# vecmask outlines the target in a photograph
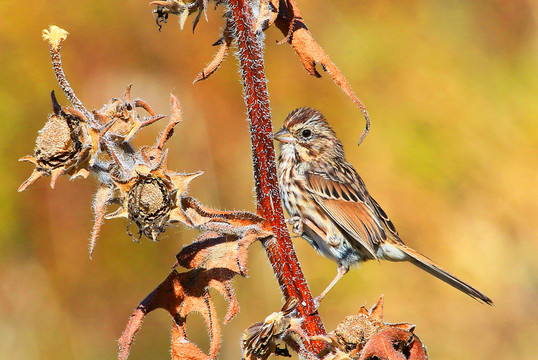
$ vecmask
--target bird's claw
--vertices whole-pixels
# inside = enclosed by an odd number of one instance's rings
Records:
[[[303,222],[300,216],[293,216],[287,220],[288,224],[292,226],[292,229],[294,233],[300,235],[304,232],[303,227]]]

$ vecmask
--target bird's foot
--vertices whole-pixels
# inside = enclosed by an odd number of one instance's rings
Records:
[[[300,216],[293,216],[286,221],[292,226],[292,229],[295,234],[300,235],[303,233],[303,222]]]

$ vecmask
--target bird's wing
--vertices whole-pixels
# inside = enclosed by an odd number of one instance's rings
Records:
[[[402,240],[401,240],[397,231],[394,225],[390,219],[385,212],[373,197],[370,196],[369,198],[377,215],[379,219],[383,222],[385,231],[387,231],[388,230],[390,234],[392,239],[396,242],[400,244],[404,244]]]
[[[377,245],[383,242],[386,238],[386,234],[383,226],[382,221],[379,217],[361,180],[354,170],[348,169],[352,171],[347,171],[342,174],[335,173],[334,171],[319,171],[313,170],[305,173],[305,186],[311,193],[314,199],[333,220],[377,260],[377,255],[375,249]]]

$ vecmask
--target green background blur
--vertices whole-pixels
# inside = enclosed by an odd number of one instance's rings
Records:
[[[369,308],[385,293],[385,319],[390,322],[413,322],[432,359],[535,359],[538,352],[538,186],[538,3],[528,0],[452,1],[302,1],[298,2],[310,31],[344,73],[372,117],[372,129],[363,146],[355,147],[364,122],[358,110],[326,76],[318,80],[307,75],[290,46],[275,44],[283,36],[273,28],[267,32],[266,63],[275,129],[280,127],[288,111],[306,105],[318,108],[326,115],[346,147],[347,155],[398,228],[403,239],[494,299],[495,307],[484,306],[408,264],[370,262],[350,272],[325,299],[320,311],[328,330],[365,303]],[[191,82],[217,49],[210,46],[221,35],[222,9],[208,11],[209,23],[202,19],[194,36],[189,23],[181,33],[175,16],[158,32],[147,1],[36,1],[26,2],[2,1],[0,5],[0,136],[0,359],[112,359],[117,353],[116,341],[135,306],[168,275],[176,253],[198,233],[184,228],[169,228],[157,244],[146,239],[135,245],[125,233],[126,221],[112,219],[104,224],[93,261],[88,259],[87,246],[92,224],[91,202],[96,180],[70,182],[62,176],[53,192],[48,186],[49,179],[42,179],[20,195],[15,189],[31,174],[31,166],[16,159],[33,152],[34,140],[51,109],[49,94],[53,88],[60,94],[51,69],[47,45],[41,39],[41,30],[54,23],[71,32],[62,50],[66,73],[75,91],[89,109],[97,109],[112,97],[121,97],[128,83],[134,83],[133,96],[146,100],[159,113],[169,114],[169,93],[174,93],[181,100],[184,119],[170,142],[170,168],[179,171],[206,171],[191,186],[189,193],[214,208],[255,210],[248,130],[236,62],[232,54],[209,80],[191,86]],[[281,296],[262,247],[256,243],[250,250],[248,279],[236,278],[233,282],[243,311],[223,329],[222,359],[240,359],[239,338],[244,328],[280,308]],[[169,315],[158,310],[147,318],[134,343],[131,359],[169,359]],[[336,273],[335,264],[319,256],[301,239],[296,240],[297,253],[314,295],[318,295]],[[201,317],[191,316],[189,334],[202,348],[208,349]],[[135,140],[137,146],[152,143],[165,125],[161,123],[142,130]],[[215,295],[220,317],[224,315],[225,300]]]

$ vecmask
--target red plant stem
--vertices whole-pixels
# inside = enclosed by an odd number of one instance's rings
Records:
[[[283,293],[286,298],[293,296],[299,300],[298,312],[306,318],[303,324],[306,332],[310,335],[326,334],[322,321],[317,314],[309,315],[314,307],[313,299],[297,259],[284,218],[278,187],[271,117],[264,67],[263,54],[263,41],[260,34],[256,34],[251,6],[247,0],[229,0],[228,4],[232,12],[236,40],[238,48],[237,55],[241,71],[244,93],[250,128],[257,201],[257,213],[270,222],[276,240],[267,241],[264,245],[270,261]],[[320,350],[317,343],[311,350]]]

